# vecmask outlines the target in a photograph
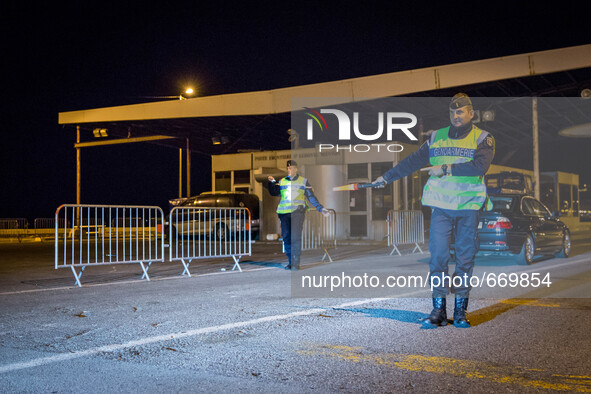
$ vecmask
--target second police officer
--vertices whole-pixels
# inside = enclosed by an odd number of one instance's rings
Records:
[[[306,210],[306,200],[315,208],[325,216],[329,216],[329,211],[323,207],[315,196],[312,188],[307,179],[298,174],[297,163],[293,160],[287,160],[287,177],[282,178],[278,183],[272,176],[267,177],[269,181],[268,190],[272,196],[280,196],[281,198],[277,207],[277,211],[281,224],[281,234],[283,241],[284,249],[288,259],[288,264],[285,268],[289,270],[296,270],[300,269],[301,239]]]

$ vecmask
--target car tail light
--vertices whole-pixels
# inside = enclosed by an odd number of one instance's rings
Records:
[[[497,221],[491,221],[487,223],[487,229],[511,229],[512,225],[509,219],[505,217],[500,217],[495,220]]]

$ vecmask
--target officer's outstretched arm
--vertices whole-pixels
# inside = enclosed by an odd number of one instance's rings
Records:
[[[385,182],[386,184],[407,176],[420,169],[429,162],[429,146],[427,140],[419,149],[398,163],[398,164],[381,176],[377,178],[371,183]]]

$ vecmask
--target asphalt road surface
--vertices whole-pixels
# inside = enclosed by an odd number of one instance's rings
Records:
[[[591,236],[585,233],[574,237],[573,255],[567,259],[542,258],[531,266],[517,266],[508,258],[478,258],[474,274],[524,274],[531,280],[533,273],[549,274],[551,286],[499,286],[495,289],[473,289],[468,311],[473,328],[459,329],[450,325],[431,330],[422,330],[420,322],[430,311],[429,289],[410,286],[389,294],[377,286],[375,294],[356,287],[349,291],[321,289],[306,289],[301,286],[303,276],[355,275],[363,271],[383,279],[383,274],[424,273],[429,254],[408,254],[413,248],[403,250],[403,257],[388,256],[385,246],[351,245],[330,251],[335,262],[319,264],[322,253],[315,251],[305,253],[305,269],[294,274],[281,268],[284,259],[279,244],[254,244],[253,255],[242,259],[242,272],[232,271],[232,259],[200,261],[191,264],[192,277],[182,276],[183,266],[178,263],[159,263],[149,269],[151,281],[141,279],[142,271],[138,264],[91,267],[84,271],[81,288],[75,287],[71,270],[53,268],[53,244],[0,244],[0,392],[275,392],[506,392],[591,391],[591,299]]]

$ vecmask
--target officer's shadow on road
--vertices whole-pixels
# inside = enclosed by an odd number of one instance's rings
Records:
[[[362,314],[372,318],[384,318],[412,324],[422,325],[423,321],[427,319],[429,314],[421,312],[403,310],[376,308],[331,308],[332,310],[337,311],[356,313]],[[474,311],[468,312],[468,316],[472,327],[491,321],[500,315],[511,310],[517,306],[527,304],[527,302],[516,302],[512,300],[505,300],[505,301]],[[452,324],[452,320],[448,318],[448,323]],[[325,317],[333,317],[327,316],[321,315]]]
[[[413,311],[390,309],[381,309],[373,308],[369,309],[365,308],[347,309],[334,309],[334,310],[351,312],[356,313],[361,313],[373,318],[385,318],[402,322],[407,323],[422,324],[422,321],[428,317],[429,315],[425,313]]]
[[[413,311],[389,309],[366,309],[362,308],[354,309],[338,309],[334,308],[334,310],[351,312],[356,313],[361,313],[373,318],[385,318],[398,321],[405,323],[412,323],[422,325],[423,322],[429,315],[425,313]],[[472,327],[485,323],[510,310],[521,304],[522,303],[499,303],[482,309],[468,313],[468,318],[470,319]],[[452,320],[448,318],[448,323],[451,324]]]

